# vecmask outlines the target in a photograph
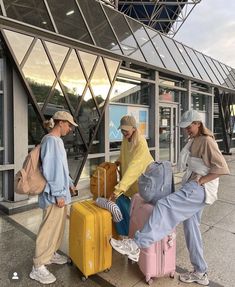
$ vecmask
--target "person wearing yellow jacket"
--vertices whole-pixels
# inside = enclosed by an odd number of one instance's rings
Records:
[[[137,181],[139,177],[146,169],[149,164],[154,161],[151,155],[145,138],[137,127],[136,121],[133,116],[126,115],[121,118],[119,128],[123,134],[123,138],[121,146],[119,159],[116,163],[120,166],[121,175],[121,179],[119,183],[115,186],[115,189],[111,197],[115,199],[117,204],[121,210],[124,218],[122,222],[116,224],[118,235],[128,235],[129,227],[129,215],[130,199],[128,199],[138,192],[138,183]],[[123,226],[120,228],[118,227]]]

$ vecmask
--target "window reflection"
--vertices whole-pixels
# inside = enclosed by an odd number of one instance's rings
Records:
[[[191,108],[196,110],[203,111],[208,111],[209,105],[209,96],[204,95],[196,93],[192,93],[191,99],[192,97],[192,103]]]
[[[44,102],[49,93],[50,90],[55,79],[55,75],[52,69],[47,56],[40,40],[38,40],[32,50],[23,68],[23,72],[32,90],[34,95],[36,98],[37,102]]]
[[[95,97],[99,102],[100,105],[101,103],[101,102],[105,101],[108,95],[108,93],[110,89],[111,84],[110,83],[103,63],[101,58],[100,57],[98,64],[92,77],[90,85],[91,85]]]
[[[213,83],[219,84],[219,82],[212,71],[204,57],[203,54],[200,53],[196,51],[195,52],[201,63],[205,69]]]
[[[69,167],[70,174],[73,179],[76,177],[77,173],[80,169],[86,153],[87,153],[87,149],[79,132],[76,128],[74,130],[64,137],[63,138],[64,143],[67,154]]]
[[[202,77],[203,80],[211,82],[211,80],[206,72],[204,68],[199,61],[193,49],[189,48],[190,47],[185,46],[185,48],[189,56],[197,68],[199,72]]]
[[[148,105],[149,103],[149,96],[151,93],[151,89],[153,84],[148,83],[131,79],[128,79],[118,76],[115,83],[110,96],[110,101],[113,102],[126,103],[137,104]]]
[[[69,49],[69,48],[64,46],[49,42],[46,42],[46,45],[48,49],[54,64],[56,68],[57,72],[59,72],[62,64],[64,60]]]
[[[175,63],[172,57],[166,47],[160,35],[161,34],[157,34],[154,38],[152,38],[153,43],[166,68],[170,70],[177,71],[175,72],[180,72]]]
[[[219,81],[219,84],[222,84],[224,81],[220,73],[219,73],[217,68],[211,58],[205,55],[204,56],[206,59],[209,65],[213,71]]]
[[[31,104],[28,104],[28,144],[29,146],[36,145],[40,143],[42,138],[45,134],[45,132],[43,128],[42,129],[42,125],[39,121]]]
[[[52,31],[54,31],[53,27],[46,8],[44,1],[32,0],[3,0],[4,3],[7,16],[13,19],[20,21],[45,29]]]
[[[179,42],[175,42],[175,43],[179,50],[182,56],[185,60],[189,66],[190,69],[193,74],[193,76],[197,78],[202,79],[198,71],[195,67],[193,62],[192,61],[185,50],[184,46],[180,43]]]
[[[21,62],[23,59],[33,40],[33,37],[32,37],[18,33],[12,31],[6,30],[4,30],[4,31],[9,42],[17,60],[19,65],[21,64]]]
[[[85,138],[85,142],[86,142],[88,146],[92,138],[99,119],[99,115],[96,106],[95,102],[89,89],[88,88],[81,103],[79,110],[78,119],[77,117],[80,126],[83,132]]]
[[[91,175],[93,174],[95,170],[98,165],[105,161],[104,157],[99,157],[101,158],[87,159],[87,160],[82,172],[80,179],[81,180],[85,180],[85,179],[89,180]]]
[[[187,65],[185,61],[181,55],[175,44],[175,41],[165,36],[163,36],[163,39],[166,44],[168,48],[174,56],[174,58],[176,62],[177,63],[179,68],[183,74],[190,76],[192,76],[192,74]]]
[[[111,23],[113,27],[115,34],[116,34],[121,46],[122,50],[125,55],[130,55],[140,60],[144,61],[144,59],[141,53],[138,48],[137,44],[128,26],[124,16],[117,12],[111,9],[104,6],[105,11],[108,16]],[[134,51],[138,51],[138,54],[132,54],[136,52]]]
[[[57,84],[50,98],[46,107],[47,107],[47,109],[51,106],[53,106],[59,110],[69,110],[69,108],[64,96],[60,87],[59,84]]]
[[[88,43],[93,44],[93,42],[89,34],[86,26],[84,22],[81,14],[74,0],[59,1],[57,0],[47,0],[49,7],[56,25],[59,33],[63,35],[71,37]]]
[[[79,98],[81,97],[83,92],[86,85],[86,80],[79,62],[74,50],[73,50],[68,60],[62,73],[61,77],[60,77],[64,87],[64,89],[68,96],[71,104],[75,111],[77,106]]]
[[[122,54],[118,43],[103,11],[99,2],[97,1],[90,1],[78,0],[78,2],[81,8],[83,13],[86,20],[97,45],[104,48],[112,51],[119,54]]]
[[[84,53],[86,52],[79,51],[80,58],[83,64],[84,69],[88,78],[90,77],[90,74],[92,70],[94,65],[97,58],[97,56],[92,54]]]

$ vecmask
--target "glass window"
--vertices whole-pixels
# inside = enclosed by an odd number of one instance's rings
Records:
[[[120,119],[125,115],[132,115],[136,118],[137,125],[142,134],[148,139],[150,135],[149,134],[149,108],[145,106],[135,105],[118,104],[110,103],[109,108],[109,134],[110,150],[114,151],[119,149],[122,141],[123,136],[120,129],[118,129],[118,128],[120,124]]]
[[[153,39],[152,37],[152,41],[154,45],[154,46],[158,52],[164,64],[167,69],[175,71],[179,73],[181,73],[180,72],[172,57],[162,39],[160,35],[161,34],[157,34]]]
[[[192,82],[191,87],[192,85],[192,90],[197,91],[208,92],[209,94],[210,89],[208,85],[196,82]]]
[[[226,84],[225,80],[227,77],[225,73],[220,65],[221,64],[217,61],[213,59],[212,60],[213,62],[217,68],[223,79],[222,83],[220,84],[228,87],[227,82]]]
[[[179,42],[175,42],[175,43],[179,50],[182,56],[188,65],[192,73],[195,78],[201,79],[201,77],[194,65],[190,58],[189,57],[186,51],[185,50],[184,46],[180,43]]]
[[[123,53],[128,56],[135,58],[141,61],[145,61],[143,56],[140,51],[137,44],[127,23],[125,19],[124,15],[123,15],[119,13],[114,10],[104,6],[105,11],[113,27],[115,34],[116,34],[122,49]]]
[[[59,1],[57,0],[47,0],[51,13],[57,27],[59,33],[66,36],[74,38],[87,43],[93,44],[93,42],[85,24],[79,9],[74,0]],[[42,1],[34,0],[40,2]]]
[[[208,63],[210,67],[216,76],[219,82],[219,84],[222,84],[224,81],[220,73],[219,73],[217,68],[211,58],[205,55],[204,56]]]
[[[46,8],[44,1],[32,0],[3,0],[4,3],[7,16],[16,20],[35,26],[52,31],[54,31],[53,27]]]
[[[204,57],[204,55],[196,51],[195,52],[204,68],[208,74],[213,83],[218,84],[220,84],[218,80],[210,67]]]
[[[37,102],[44,102],[49,93],[55,79],[55,75],[50,64],[49,60],[47,56],[40,40],[37,41],[30,54],[23,67],[23,72],[27,81],[31,88],[33,93],[36,98]]]
[[[119,65],[120,63],[116,61],[106,58],[104,58],[105,64],[106,62],[107,69],[109,73],[111,80],[112,83],[114,79],[114,77],[118,71]]]
[[[32,37],[18,33],[12,31],[6,30],[4,30],[5,33],[11,47],[17,60],[19,65],[21,64],[21,62],[23,59],[33,40],[33,37]]]
[[[80,180],[88,179],[89,180],[91,175],[95,172],[97,166],[103,162],[105,161],[104,157],[99,157],[101,158],[87,159],[81,175]]]
[[[132,19],[127,17],[126,19],[127,19],[134,34],[135,38],[137,41],[144,55],[146,60],[151,64],[154,64],[161,67],[164,67],[162,62],[155,49],[151,41],[142,24]]]
[[[77,108],[78,103],[80,100],[84,91],[87,82],[83,72],[82,68],[78,59],[75,51],[73,50],[71,53],[67,62],[60,77],[61,81],[66,92],[70,102],[74,110],[78,109]]]
[[[119,54],[122,54],[118,43],[103,11],[101,5],[98,1],[90,1],[78,0],[78,2],[80,6],[86,20],[97,45],[104,48],[112,51]]]
[[[170,51],[171,51],[172,55],[174,55],[174,59],[176,62],[178,66],[182,73],[191,77],[192,76],[193,76],[192,72],[189,69],[184,59],[180,53],[178,49],[175,44],[175,41],[165,36],[162,36],[163,40],[167,46]]]
[[[95,60],[96,62],[97,57],[96,55],[85,53],[87,52],[78,51],[78,53],[80,56],[80,58],[84,68],[84,70],[87,76],[87,78],[89,78],[93,68],[94,68]]]
[[[189,56],[199,72],[203,80],[211,82],[211,80],[207,74],[205,70],[198,59],[193,49],[190,48],[186,46],[183,47],[186,49],[186,50]]]
[[[115,83],[110,96],[110,102],[114,102],[130,104],[134,104],[149,105],[149,99],[153,93],[153,89],[154,85],[152,84],[136,80],[126,78],[118,76]]]
[[[126,18],[128,22],[135,37],[135,38],[140,46],[141,46],[147,42],[148,40],[149,42],[149,38],[142,24],[136,21],[135,20],[128,17]]]
[[[95,130],[100,117],[97,109],[96,104],[89,88],[88,88],[85,93],[82,101],[79,108],[79,113],[77,118],[83,132],[85,140],[86,143],[89,144],[91,140]]]
[[[63,138],[64,143],[67,154],[69,168],[70,174],[73,179],[75,179],[77,175],[81,168],[82,164],[84,160],[84,157],[87,152],[87,148],[77,128],[74,128],[73,132],[71,132]]]
[[[45,42],[48,49],[53,62],[57,71],[58,72],[59,72],[64,61],[67,53],[68,53],[69,48],[64,46],[49,42]]]
[[[209,105],[209,96],[204,95],[196,93],[192,93],[191,100],[192,101],[191,108],[197,110],[202,111],[206,111],[204,112],[208,111]]]
[[[106,99],[110,90],[111,85],[109,81],[109,80],[102,58],[100,58],[95,68],[95,70],[92,76],[90,83],[91,89],[92,87],[93,94],[96,100],[97,104],[101,107],[103,106],[103,103]]]
[[[226,64],[220,63],[222,67],[224,72],[225,72],[226,76],[225,81],[230,88],[234,88],[233,79],[232,81],[231,76],[229,71],[228,66],[224,65]]]

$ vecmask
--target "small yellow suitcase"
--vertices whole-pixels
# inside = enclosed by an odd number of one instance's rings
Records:
[[[112,235],[112,221],[110,212],[95,205],[93,201],[85,201],[72,204],[70,212],[69,242],[69,255],[72,261],[83,274],[82,280],[86,280],[88,276],[111,268],[112,260],[112,249],[109,241]]]

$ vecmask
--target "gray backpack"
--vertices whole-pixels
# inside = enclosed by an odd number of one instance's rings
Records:
[[[148,166],[146,170],[138,179],[139,193],[143,199],[147,202],[152,204],[156,204],[157,201],[162,198],[165,197],[171,193],[174,192],[174,186],[173,177],[172,166],[171,162],[167,161],[159,161],[157,162],[153,162]]]

